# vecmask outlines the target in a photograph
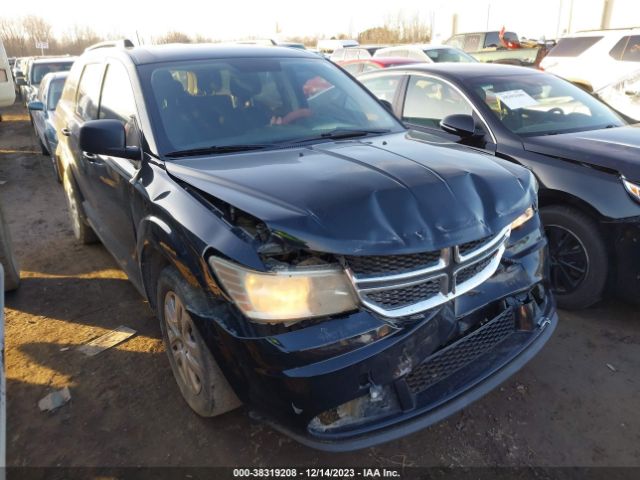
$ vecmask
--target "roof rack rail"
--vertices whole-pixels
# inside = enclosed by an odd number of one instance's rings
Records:
[[[102,48],[133,48],[134,44],[130,40],[126,39],[119,40],[115,40],[99,42],[84,49],[85,52]]]
[[[594,29],[588,29],[576,31],[575,33],[586,33],[590,32],[609,31],[620,31],[633,30],[640,29],[640,27],[636,26],[631,26],[627,27],[608,28]]]

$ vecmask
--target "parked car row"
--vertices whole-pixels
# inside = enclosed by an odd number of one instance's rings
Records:
[[[481,397],[518,370],[544,346],[557,324],[554,294],[565,308],[585,308],[603,295],[607,285],[633,296],[640,287],[640,178],[637,129],[611,108],[569,82],[533,69],[468,61],[462,51],[432,53],[432,46],[411,47],[425,58],[387,56],[382,48],[366,59],[341,60],[343,68],[301,49],[284,47],[183,45],[140,47],[115,43],[88,50],[73,63],[56,106],[54,89],[62,74],[46,75],[31,109],[43,148],[52,153],[65,191],[73,233],[82,244],[101,240],[157,314],[173,374],[185,402],[201,416],[217,416],[245,402],[256,415],[304,444],[327,450],[356,449],[397,438],[437,422]],[[359,61],[358,82],[344,72]],[[47,137],[47,119],[57,138],[57,147]]]

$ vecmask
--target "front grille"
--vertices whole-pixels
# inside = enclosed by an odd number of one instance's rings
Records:
[[[357,275],[374,275],[383,274],[387,275],[400,273],[429,267],[437,264],[441,253],[440,251],[400,255],[374,256],[346,256],[345,260],[349,268]]]
[[[462,269],[457,272],[456,277],[456,285],[460,285],[472,278],[478,274],[488,266],[492,259],[492,257],[489,257],[468,267]]]
[[[365,295],[368,300],[386,308],[393,309],[408,305],[414,304],[426,298],[428,298],[440,292],[440,281],[432,280],[412,286],[366,293]]]
[[[482,247],[483,245],[488,243],[492,238],[490,237],[485,237],[478,240],[465,243],[458,246],[460,256],[461,255],[466,255]]]
[[[490,277],[497,270],[511,230],[507,227],[497,235],[442,249],[438,251],[407,255],[385,256],[345,256],[344,260],[355,290],[363,305],[374,312],[389,318],[397,318],[410,317],[436,307],[475,288]]]
[[[446,378],[475,360],[483,354],[489,351],[515,331],[514,312],[510,309],[505,311],[477,330],[430,356],[404,378],[411,391],[415,394],[423,391]]]

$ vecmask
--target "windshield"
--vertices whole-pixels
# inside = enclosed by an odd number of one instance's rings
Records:
[[[541,74],[523,74],[479,79],[471,83],[472,89],[483,99],[497,118],[512,132],[522,136],[535,136],[591,130],[624,125],[625,123],[613,110],[581,89],[568,82],[551,75]]]
[[[436,63],[447,62],[460,62],[464,63],[473,62],[477,62],[477,60],[463,51],[452,48],[440,48],[436,49],[428,49],[423,51],[432,61]]]
[[[403,130],[402,125],[356,82],[352,80],[337,67],[323,59],[259,58],[242,58],[159,65],[155,64],[140,68],[142,80],[148,83],[146,90],[152,93],[145,98],[153,121],[160,152],[166,154],[189,150],[233,146],[254,146],[258,148],[299,141],[323,140],[338,132],[345,139],[351,131],[355,136]]]
[[[70,70],[73,62],[59,62],[55,63],[35,63],[32,65],[31,82],[32,85],[39,85],[42,79],[46,74],[54,72],[61,72]]]

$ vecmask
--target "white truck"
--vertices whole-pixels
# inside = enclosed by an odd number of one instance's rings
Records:
[[[11,69],[4,46],[0,39],[0,107],[4,107],[12,105],[15,100],[15,89]]]

